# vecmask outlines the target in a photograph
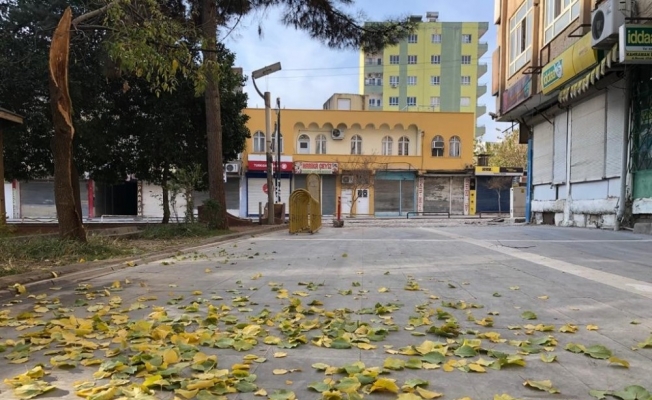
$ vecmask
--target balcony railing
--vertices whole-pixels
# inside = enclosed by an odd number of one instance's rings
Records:
[[[478,45],[478,58],[482,57],[488,50],[488,43],[484,42],[480,42]]]
[[[482,85],[478,85],[477,90],[477,94],[476,94],[478,98],[482,96],[487,93],[488,88],[486,84]]]
[[[479,78],[486,74],[488,69],[488,67],[487,63],[480,63],[482,64],[478,64],[478,78]]]

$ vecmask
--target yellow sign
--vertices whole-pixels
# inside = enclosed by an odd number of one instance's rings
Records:
[[[597,51],[592,48],[591,43],[591,33],[588,33],[563,52],[544,67],[541,74],[542,93],[548,94],[598,62]]]

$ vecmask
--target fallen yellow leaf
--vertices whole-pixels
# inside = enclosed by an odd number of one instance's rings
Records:
[[[590,331],[595,331],[599,329],[600,328],[596,325],[590,324],[586,326],[586,329]]]
[[[288,373],[288,370],[284,369],[275,369],[272,371],[274,375],[283,375]]]
[[[273,354],[274,358],[283,358],[287,356],[287,353],[283,352],[277,352]]]

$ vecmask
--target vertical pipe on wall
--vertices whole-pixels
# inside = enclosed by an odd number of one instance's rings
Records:
[[[621,169],[620,180],[621,184],[620,189],[620,195],[618,203],[618,208],[616,218],[614,225],[614,230],[620,230],[622,220],[625,213],[627,204],[626,200],[627,194],[627,181],[629,154],[629,142],[631,99],[630,77],[631,72],[626,69],[624,78],[625,84],[624,102],[625,106],[624,117],[624,121],[623,144],[621,158]]]
[[[526,195],[526,210],[525,214],[527,224],[531,223],[531,210],[532,190],[533,152],[533,140],[532,135],[529,136],[527,147],[527,172]]]
[[[569,107],[567,113],[567,131],[566,160],[566,196],[564,208],[564,223],[567,227],[571,225],[571,208],[572,204],[571,179],[571,171],[572,153],[572,109],[573,108]]]

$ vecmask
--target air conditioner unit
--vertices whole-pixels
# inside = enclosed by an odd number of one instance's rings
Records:
[[[351,175],[342,175],[341,179],[341,183],[344,184],[353,184],[354,182],[354,177]]]
[[[331,131],[331,135],[332,139],[337,140],[343,140],[344,138],[344,134],[343,130],[339,129],[334,129]]]
[[[619,9],[619,0],[606,0],[598,6],[592,13],[591,18],[591,36],[593,48],[610,48],[618,41],[619,27],[626,22],[626,16]]]
[[[397,84],[391,84],[391,88],[397,88]]]
[[[238,174],[240,171],[240,164],[238,163],[227,163],[225,166],[225,172],[231,174]]]

